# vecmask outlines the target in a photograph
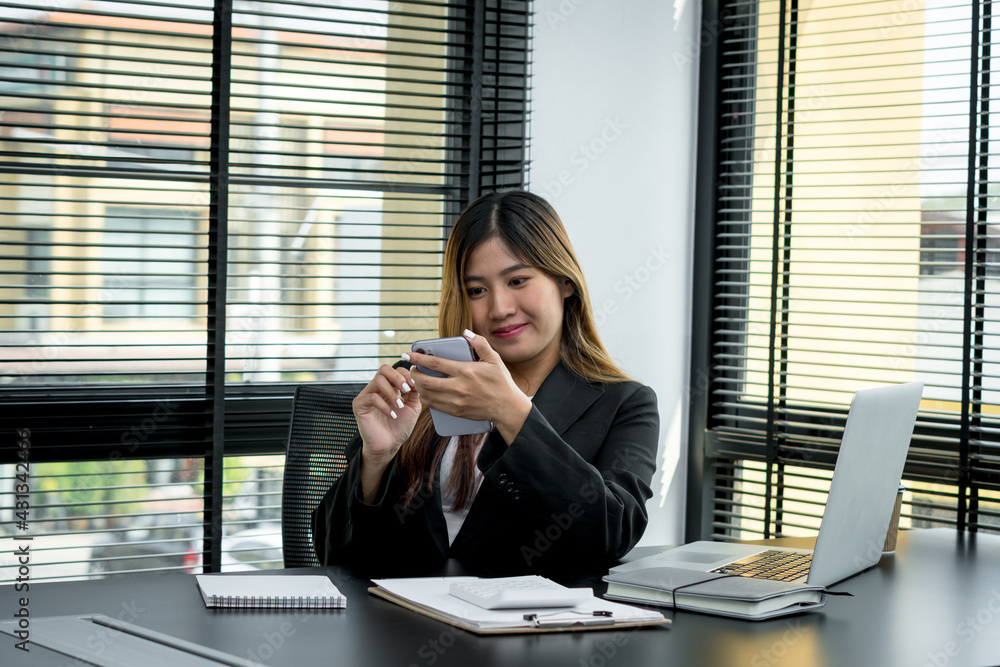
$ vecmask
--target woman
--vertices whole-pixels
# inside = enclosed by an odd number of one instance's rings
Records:
[[[485,574],[601,572],[633,547],[644,531],[658,436],[658,414],[653,390],[631,380],[615,365],[598,337],[583,275],[561,221],[546,200],[525,191],[509,191],[484,195],[462,212],[452,231],[446,249],[439,319],[440,336],[465,335],[478,355],[478,362],[457,362],[414,352],[394,367],[384,365],[352,404],[361,435],[349,449],[350,464],[313,513],[313,536],[318,560],[325,564],[347,564],[374,577],[427,573],[451,557]],[[489,434],[443,438],[435,435],[427,407],[474,420],[491,420],[495,426]],[[444,379],[418,372],[410,363],[445,373]]]

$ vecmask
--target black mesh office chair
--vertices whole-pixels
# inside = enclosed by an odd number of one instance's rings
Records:
[[[313,549],[311,530],[311,513],[326,492],[346,468],[347,460],[345,452],[348,444],[357,434],[357,428],[351,405],[352,400],[365,385],[336,385],[335,386],[304,385],[297,387],[294,396],[286,453],[282,493],[282,531],[284,567],[303,567],[319,565]]]

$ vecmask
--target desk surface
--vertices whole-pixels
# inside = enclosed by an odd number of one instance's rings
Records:
[[[348,610],[308,612],[206,610],[192,575],[168,575],[32,585],[28,598],[31,617],[100,613],[271,666],[341,665],[421,667],[459,665],[493,665],[589,667],[663,665],[747,665],[751,667],[782,665],[897,665],[942,667],[1000,664],[1000,537],[937,529],[903,533],[896,555],[883,558],[879,565],[831,588],[852,593],[855,597],[832,597],[820,612],[759,622],[748,622],[691,613],[666,611],[673,624],[654,628],[527,636],[477,636],[424,617],[367,594],[368,582],[339,567],[288,570],[289,575],[326,572],[348,598]],[[0,633],[0,665],[80,665],[34,644],[29,655],[15,648],[15,639]],[[12,585],[0,586],[0,620],[11,620],[17,605]],[[94,642],[113,641],[113,637],[94,637]]]

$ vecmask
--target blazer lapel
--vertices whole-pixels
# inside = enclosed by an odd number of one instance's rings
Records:
[[[604,392],[603,387],[589,383],[572,373],[560,362],[543,382],[532,401],[534,405],[558,434],[564,433]],[[474,500],[466,520],[451,546],[451,555],[457,554],[482,531],[489,528],[492,523],[490,516],[498,510],[498,505],[490,496],[490,490],[481,489]]]
[[[543,382],[533,400],[534,404],[557,433],[562,434],[605,392],[602,386],[588,383],[587,381],[571,372],[560,362]]]

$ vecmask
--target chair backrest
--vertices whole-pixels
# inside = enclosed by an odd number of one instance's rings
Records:
[[[294,395],[286,454],[282,491],[282,530],[284,567],[303,567],[319,565],[313,548],[311,529],[311,514],[327,491],[345,470],[348,462],[346,454],[347,445],[358,433],[351,402],[365,385],[351,384],[347,385],[304,385],[297,387]]]

